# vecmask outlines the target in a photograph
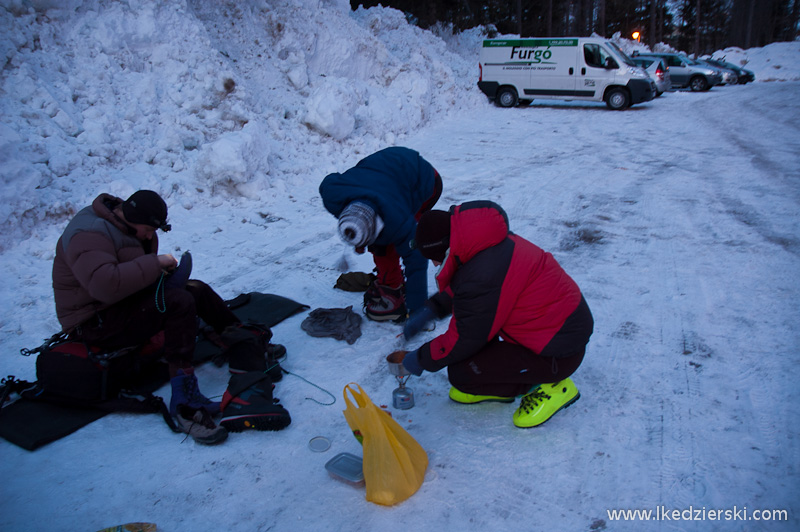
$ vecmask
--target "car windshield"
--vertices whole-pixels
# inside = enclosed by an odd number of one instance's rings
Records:
[[[609,41],[605,43],[607,44],[614,49],[614,50],[627,66],[637,66],[629,56],[624,52],[622,50],[616,43]]]

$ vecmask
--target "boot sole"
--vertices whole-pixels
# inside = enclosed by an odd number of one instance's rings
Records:
[[[215,445],[223,442],[227,439],[228,435],[228,430],[218,432],[212,437],[199,437],[192,435],[190,432],[189,435],[196,443],[204,445]]]
[[[547,418],[542,422],[535,425],[525,426],[521,426],[514,423],[514,427],[525,429],[533,428],[542,426],[545,423],[559,412],[567,408],[576,402],[581,396],[579,391],[575,397],[555,411]]]
[[[268,431],[276,431],[281,430],[286,427],[291,423],[291,418],[286,414],[277,413],[273,414],[253,415],[252,414],[235,417],[223,418],[219,423],[230,432],[242,432],[247,430]]]
[[[502,403],[513,403],[515,400],[515,398],[509,398],[501,399],[503,398],[491,399],[484,399],[476,401],[465,402],[459,401],[448,396],[450,400],[458,404],[465,405],[469,405],[485,403],[489,402]]]
[[[381,322],[388,321],[396,323],[400,323],[406,320],[405,314],[376,315],[368,313],[365,313],[366,317],[372,321]]]

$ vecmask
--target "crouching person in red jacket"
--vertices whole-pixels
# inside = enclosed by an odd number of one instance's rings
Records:
[[[580,394],[570,377],[583,361],[586,346],[593,331],[593,320],[590,310],[577,285],[551,255],[525,239],[510,232],[507,214],[499,205],[489,201],[474,201],[452,207],[448,212],[434,210],[422,216],[417,229],[415,242],[422,255],[442,266],[436,277],[439,292],[426,302],[424,310],[411,318],[403,328],[406,339],[413,337],[434,319],[452,314],[447,331],[404,357],[403,364],[412,374],[419,375],[425,370],[435,372],[447,366],[451,386],[449,397],[458,403],[471,404],[488,401],[513,402],[518,395],[523,398],[513,417],[514,425],[523,428],[538,426],[579,398]]]

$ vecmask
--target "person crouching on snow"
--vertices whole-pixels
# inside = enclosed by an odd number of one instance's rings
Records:
[[[319,189],[325,208],[338,219],[338,232],[345,242],[355,247],[356,252],[363,253],[366,248],[373,256],[376,269],[376,278],[366,291],[364,298],[364,313],[371,320],[400,322],[422,306],[427,298],[427,259],[410,245],[420,216],[434,206],[442,191],[442,181],[437,171],[416,151],[402,147],[391,147],[377,152],[363,159],[354,167],[342,173],[332,173],[324,178]],[[402,257],[405,272],[399,265]]]
[[[527,428],[542,424],[558,411],[576,401],[580,395],[570,376],[581,364],[593,327],[593,316],[577,285],[550,254],[510,231],[507,213],[498,205],[489,201],[474,201],[450,208],[449,212],[434,209],[422,216],[417,227],[415,243],[422,254],[442,267],[436,277],[439,292],[428,300],[422,310],[405,323],[404,334],[408,340],[434,319],[452,315],[447,331],[413,351],[406,353],[402,363],[408,371],[419,376],[423,370],[434,372],[447,366],[450,385],[449,397],[455,402],[469,404],[491,401],[512,403],[517,395],[523,398],[513,417],[516,427]]]

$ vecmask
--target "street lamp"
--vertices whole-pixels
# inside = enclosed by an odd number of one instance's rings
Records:
[[[641,35],[639,31],[634,31],[632,34],[632,38],[638,42],[640,42],[640,39]]]

